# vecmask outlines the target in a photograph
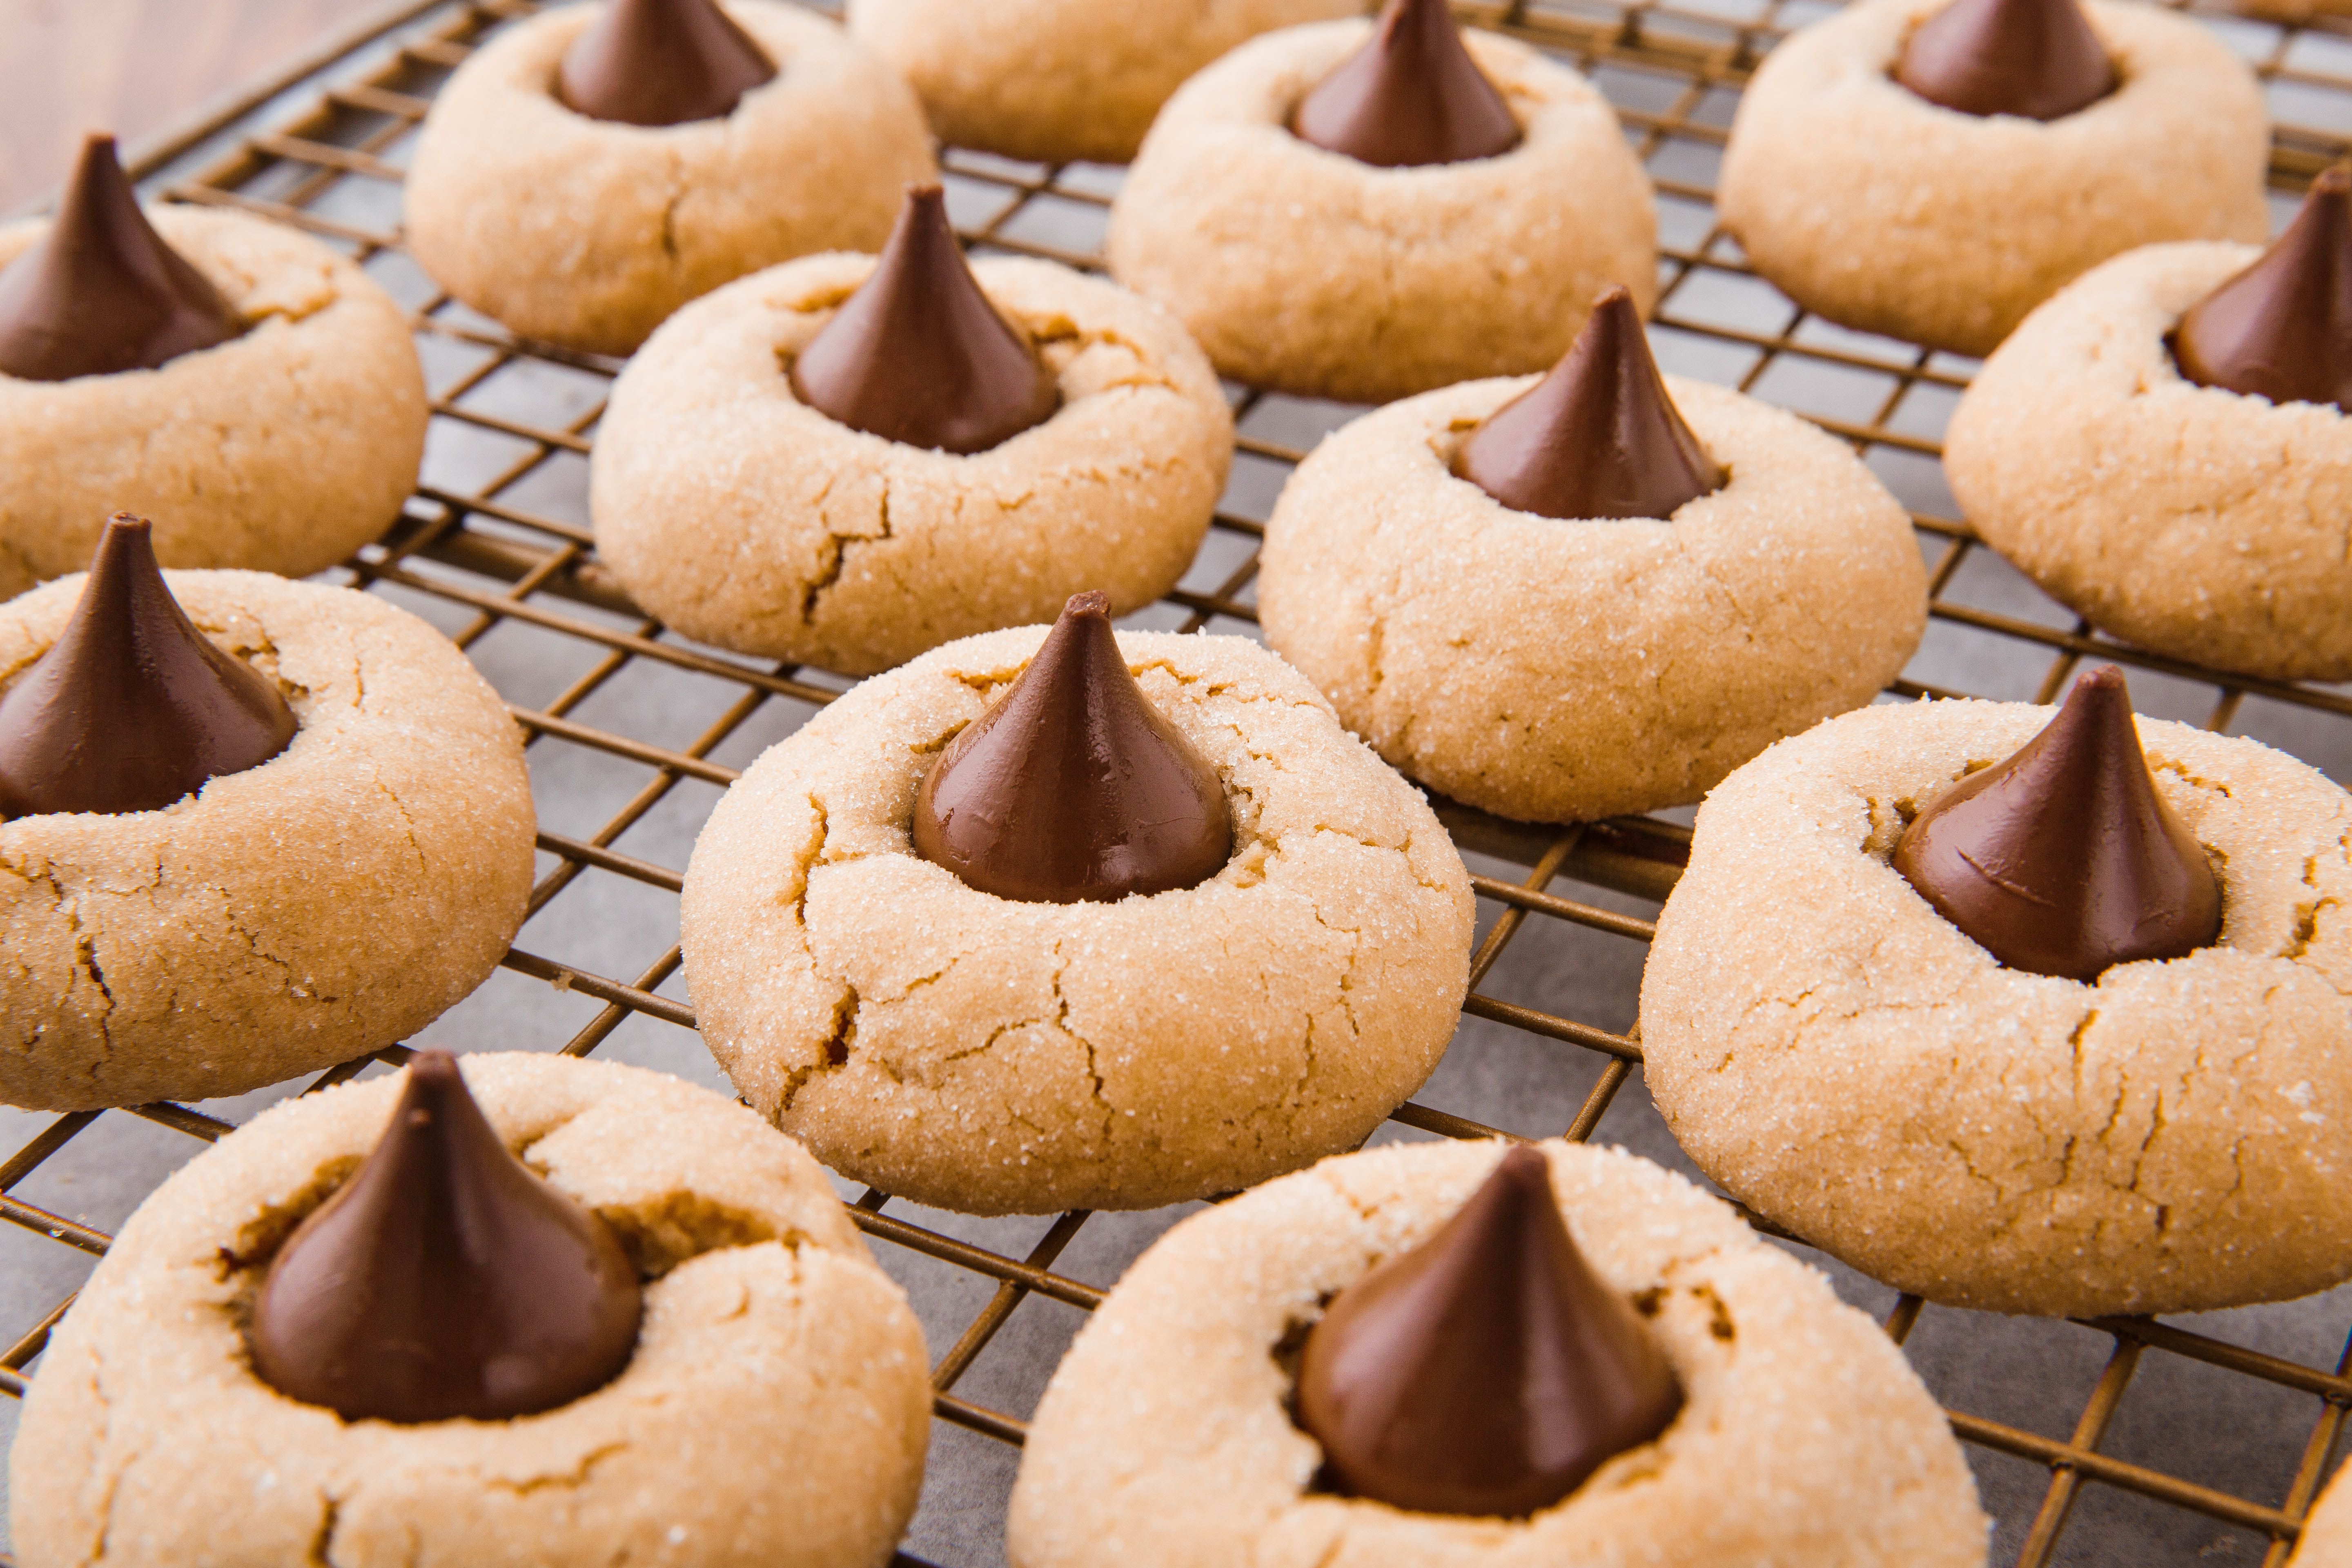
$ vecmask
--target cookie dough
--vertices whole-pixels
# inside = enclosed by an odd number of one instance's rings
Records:
[[[555,100],[552,83],[564,51],[595,15],[592,5],[563,5],[501,29],[448,80],[427,118],[405,185],[406,246],[431,276],[458,300],[526,336],[600,353],[627,353],[683,303],[744,274],[814,251],[877,247],[889,231],[906,184],[937,178],[930,135],[915,96],[896,73],[827,19],[780,0],[730,0],[724,8],[779,67],[775,79],[749,92],[727,118],[652,129],[580,116]]]
[[[2352,679],[2352,556],[2347,556],[2345,517],[2352,511],[2352,420],[2330,405],[2287,404],[2189,383],[2180,375],[2166,342],[2185,310],[2260,254],[2252,246],[2196,242],[2147,247],[2097,267],[2036,311],[1987,363],[1954,413],[1946,441],[1945,468],[1967,518],[1983,538],[2053,595],[2111,634],[2153,650],[2227,670],[2280,679]]]
[[[1643,984],[1641,1024],[1650,1091],[1685,1150],[1726,1189],[1781,1226],[1888,1284],[1958,1306],[2055,1315],[2180,1312],[2298,1297],[2352,1276],[2352,798],[2310,768],[2253,742],[2143,718],[2137,727],[2158,792],[2207,849],[2223,888],[2220,942],[2180,960],[2116,964],[2090,984],[2006,968],[1950,924],[1886,862],[1906,825],[1958,777],[2007,757],[2047,724],[2053,710],[2033,705],[1946,701],[1865,708],[1776,746],[1717,788],[1699,813],[1689,866],[1663,912]]]
[[[489,1567],[589,1563],[881,1568],[914,1508],[931,1405],[922,1334],[900,1291],[871,1260],[814,1162],[721,1097],[644,1069],[544,1055],[467,1055],[463,1074],[487,1117],[535,1172],[611,1225],[647,1283],[640,1340],[624,1372],[598,1391],[538,1415],[495,1422],[354,1423],[278,1394],[251,1371],[243,1326],[274,1250],[371,1149],[396,1098],[398,1077],[347,1085],[268,1110],[174,1173],[131,1217],[44,1352],[10,1458],[15,1547],[27,1568],[89,1563],[167,1568],[199,1563],[462,1563]]]
[[[1603,1279],[1633,1297],[1683,1384],[1687,1404],[1658,1442],[1617,1456],[1564,1500],[1523,1521],[1418,1514],[1316,1489],[1320,1449],[1291,1419],[1281,1346],[1376,1261],[1418,1245],[1455,1212],[1497,1160],[1497,1144],[1446,1142],[1392,1147],[1331,1160],[1187,1219],[1132,1266],[1062,1362],[1032,1422],[1011,1504],[1007,1545],[1013,1568],[1071,1568],[1109,1561],[1339,1568],[1560,1562],[1812,1568],[1969,1568],[1985,1561],[1987,1528],[1966,1463],[1940,1413],[1893,1343],[1868,1317],[1839,1302],[1823,1277],[1763,1242],[1726,1206],[1675,1175],[1625,1152],[1553,1142],[1541,1146],[1576,1246]]]
[[[162,810],[121,815],[48,814],[0,821],[0,1103],[71,1110],[236,1094],[403,1041],[469,993],[493,970],[522,921],[533,868],[534,816],[520,738],[497,695],[444,636],[407,613],[366,594],[242,572],[167,573],[171,592],[200,629],[276,682],[300,725],[288,749],[257,767],[212,779],[197,795]],[[30,665],[56,640],[82,589],[74,576],[0,605],[0,687]]]
[[[1167,314],[1118,288],[1045,261],[979,259],[972,270],[993,305],[1034,340],[1061,385],[1062,407],[1044,423],[971,457],[915,447],[855,430],[799,402],[786,374],[792,359],[874,268],[872,256],[831,255],[803,259],[740,281],[678,313],[616,382],[591,462],[591,500],[599,551],[641,605],[685,635],[735,649],[861,675],[889,668],[956,637],[1054,617],[1070,594],[1100,587],[1121,615],[1149,603],[1177,583],[1208,528],[1231,463],[1233,420],[1208,363]]]
[[[2252,72],[2203,24],[2145,5],[2084,0],[2084,12],[2116,63],[2122,86],[2086,110],[2048,123],[2011,116],[1978,117],[1938,107],[1899,86],[1888,75],[1910,30],[1945,0],[1864,0],[1801,30],[1771,50],[1741,98],[1721,169],[1717,209],[1757,270],[1805,308],[1844,325],[1972,355],[1988,354],[2034,306],[2097,262],[2143,244],[2192,238],[2258,241],[2266,232],[2267,110]]]
[[[1668,376],[1673,401],[1729,480],[1663,521],[1559,521],[1509,509],[1451,470],[1457,448],[1481,419],[1533,384],[1531,379],[1489,380],[1450,387],[1376,411],[1326,439],[1288,481],[1268,523],[1258,581],[1259,615],[1271,645],[1317,683],[1349,728],[1409,776],[1469,805],[1524,821],[1586,820],[1692,801],[1774,740],[1871,699],[1916,648],[1926,620],[1925,574],[1906,513],[1843,444],[1790,415],[1723,388]]]
[[[110,514],[127,510],[154,518],[154,551],[165,566],[255,568],[299,577],[337,564],[395,520],[417,477],[428,416],[425,386],[404,312],[355,266],[295,230],[234,213],[167,205],[147,212],[158,234],[220,290],[249,328],[232,342],[173,358],[161,367],[47,383],[0,378],[0,599],[87,565]],[[46,232],[46,219],[0,227],[0,267],[5,267]]]
[[[1446,835],[1417,794],[1350,738],[1302,676],[1244,638],[1121,632],[1118,642],[1149,700],[1220,772],[1234,811],[1234,859],[1208,883],[1112,904],[1010,902],[979,891],[911,852],[908,822],[930,760],[1024,668],[1047,631],[1035,626],[961,640],[853,690],[761,757],[719,804],[697,843],[682,895],[686,972],[704,1039],[747,1100],[842,1173],[931,1205],[981,1213],[1147,1207],[1234,1190],[1358,1143],[1430,1075],[1454,1030],[1465,988],[1474,906],[1465,870]]]
[[[1112,206],[1106,252],[1115,277],[1175,311],[1224,375],[1274,391],[1380,403],[1474,377],[1547,369],[1570,346],[1597,295],[1612,282],[1629,287],[1645,312],[1655,298],[1655,216],[1648,182],[1605,100],[1572,71],[1509,39],[1469,30],[1463,40],[1525,130],[1521,145],[1499,157],[1416,168],[1379,168],[1308,145],[1286,128],[1298,100],[1370,35],[1370,22],[1344,21],[1287,28],[1244,45],[1184,84],[1162,111]]]
[[[915,87],[940,137],[950,143],[1036,162],[1126,163],[1133,158],[1156,112],[1183,80],[1239,44],[1274,28],[1362,14],[1367,0],[1157,0],[1137,6],[1108,6],[1092,0],[1011,0],[976,6],[961,0],[852,0],[846,19],[852,35],[887,60]]]
[[[2342,1469],[2321,1495],[2305,1521],[2290,1568],[2352,1568],[2352,1484],[2344,1481]]]

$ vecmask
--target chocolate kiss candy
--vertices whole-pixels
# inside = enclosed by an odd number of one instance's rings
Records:
[[[604,1221],[533,1175],[507,1150],[466,1089],[454,1056],[428,1049],[412,1058],[406,1089],[375,1147],[348,1182],[296,1229],[273,1261],[255,1310],[250,1339],[257,1372],[281,1394],[360,1421],[493,1420],[543,1412],[605,1385],[629,1362],[640,1322],[641,1293],[636,1273]]]
[[[1194,886],[1215,875],[1231,857],[1231,816],[1218,773],[1143,696],[1115,642],[1104,593],[1074,595],[1028,667],[996,704],[956,736],[926,777],[916,804],[911,832],[917,852],[982,891],[1013,900],[1049,902],[1103,901]]]
[[[1944,917],[2010,968],[2089,982],[2116,963],[2183,956],[2215,941],[2221,923],[2219,886],[2198,841],[2155,792],[2133,721],[2126,681],[2119,668],[2105,665],[2078,680],[2057,716],[2011,758],[1963,779],[1919,815],[1898,841],[1892,863]]]
[[[178,355],[229,342],[245,331],[239,316],[205,277],[171,248],[151,226],[118,163],[111,135],[87,136],[55,219],[45,235],[0,272],[0,374],[27,380],[56,382],[80,376],[159,367]]]
[[[1465,441],[1455,459],[1455,471],[1507,507],[1557,519],[1668,518],[1683,504],[1720,488],[1726,478],[1675,410],[1646,344],[1643,325],[1628,291],[1614,286],[1601,297],[1582,331],[1563,358],[1539,383],[1488,416]]]
[[[2075,0],[1956,0],[1918,25],[1902,51],[1894,77],[1901,85],[1940,107],[1977,116],[2005,114],[2047,121],[2075,113],[2115,90],[2118,79],[2105,50]]]
[[[0,694],[0,817],[76,812],[115,814],[161,809],[196,791],[210,778],[255,767],[283,752],[297,730],[296,719],[273,684],[242,660],[222,650],[191,623],[171,595],[152,555],[149,521],[118,512],[103,533],[79,600],[58,641]]]
[[[562,59],[556,85],[557,98],[568,108],[591,118],[655,128],[730,115],[744,94],[775,78],[775,68],[758,45],[711,0],[611,0],[600,16],[573,40]]]
[[[1313,145],[1375,166],[1403,167],[1439,164],[1496,156],[1512,150],[1522,139],[1518,122],[1466,50],[1445,0],[1388,0],[1370,40],[1304,96],[1290,120],[1293,133]]]
[[[873,272],[800,353],[789,374],[800,400],[843,424],[893,441],[964,455],[985,450],[1047,419],[1058,405],[1058,382],[1024,338],[996,311],[973,279],[948,220],[940,186],[913,186]]]
[[[2329,404],[2352,414],[2352,182],[2341,168],[2331,168],[2316,180],[2294,220],[2261,257],[2187,310],[2170,342],[2175,361],[2184,377],[2200,384],[2268,397],[2274,403]]]
[[[1324,1447],[1328,1475],[1350,1494],[1423,1512],[1519,1517],[1550,1507],[1614,1456],[1654,1439],[1675,1420],[1684,1398],[1672,1369],[1626,1301],[1591,1273],[1559,1216],[1543,1154],[1522,1145],[1512,1149],[1458,1213],[1424,1244],[1377,1267],[1339,1295],[1306,1340],[1297,1383],[1297,1419]]]

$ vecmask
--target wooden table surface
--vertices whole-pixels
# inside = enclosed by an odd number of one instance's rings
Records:
[[[380,0],[0,0],[0,213],[15,209],[58,187],[82,133],[110,129],[131,146],[208,100],[250,79],[376,4]]]

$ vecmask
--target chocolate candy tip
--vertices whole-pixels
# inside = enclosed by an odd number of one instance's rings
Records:
[[[653,129],[724,117],[732,112],[745,94],[774,79],[777,70],[762,49],[714,0],[609,0],[594,19],[572,42],[560,62],[554,94],[564,106],[589,118]]]
[[[1649,349],[1643,323],[1628,290],[1614,285],[1599,297],[1586,324],[1566,354],[1537,384],[1490,415],[1462,442],[1454,471],[1508,508],[1560,520],[1668,519],[1682,506],[1722,487],[1727,478],[1675,408]]]
[[[1429,166],[1501,155],[1519,144],[1521,130],[1505,100],[1470,56],[1446,0],[1388,0],[1370,39],[1307,93],[1291,115],[1290,129],[1301,140],[1327,151],[1384,168]]]
[[[795,395],[809,406],[850,427],[906,445],[968,455],[993,447],[1051,416],[1060,403],[1058,380],[1027,339],[1006,321],[978,286],[946,216],[943,192],[938,184],[908,185],[905,204],[872,273],[797,355],[787,374]]]
[[[909,831],[915,851],[981,891],[1023,902],[1108,901],[1192,887],[1214,876],[1232,856],[1231,812],[1215,767],[1144,697],[1118,647],[1106,595],[1091,590],[1072,596],[1037,653],[1003,697],[954,738],[922,781]]]
[[[2123,672],[2108,664],[2079,679],[2057,713],[2032,739],[2004,761],[1959,780],[1906,827],[1891,863],[1940,914],[2008,968],[2089,983],[2116,963],[2184,956],[2216,941],[2221,920],[2220,885],[2200,843],[2157,792],[2141,748]]]

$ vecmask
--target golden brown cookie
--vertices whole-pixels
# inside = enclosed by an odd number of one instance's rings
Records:
[[[2269,142],[2268,114],[2252,70],[2204,25],[2150,6],[2084,0],[2089,20],[2123,79],[2116,90],[2076,113],[2045,122],[2011,115],[1975,116],[1931,104],[1889,77],[1909,32],[1947,0],[1863,0],[1798,31],[1769,52],[1741,98],[1722,166],[1717,202],[1722,219],[1759,271],[1805,308],[1847,326],[1973,355],[1988,354],[2034,306],[2097,262],[2144,244],[2191,238],[2260,240],[2266,229],[2263,185]]]
[[[1528,379],[1469,382],[1366,415],[1325,440],[1295,471],[1269,521],[1257,586],[1268,642],[1318,684],[1348,726],[1409,776],[1462,801],[1515,819],[1583,820],[1692,801],[1772,741],[1868,700],[1905,665],[1926,625],[1925,575],[1906,513],[1843,444],[1791,416],[1734,392],[1668,377],[1673,399],[1729,480],[1664,520],[1561,521],[1510,509],[1452,470],[1464,438],[1478,422],[1532,384]]]
[[[192,1563],[460,1562],[486,1568],[627,1560],[693,1567],[756,1562],[790,1568],[881,1568],[915,1507],[931,1405],[921,1332],[899,1289],[871,1260],[817,1166],[795,1146],[720,1097],[638,1068],[514,1053],[463,1058],[466,1081],[505,1142],[552,1186],[604,1219],[646,1279],[644,1321],[631,1361],[609,1384],[543,1414],[499,1421],[353,1422],[278,1393],[251,1369],[245,1322],[275,1249],[373,1145],[403,1081],[398,1076],[346,1085],[277,1106],[221,1140],[156,1189],[126,1225],[45,1352],[10,1457],[13,1542],[27,1568],[104,1562],[128,1568],[182,1568]]]
[[[1307,143],[1286,128],[1300,97],[1365,42],[1372,25],[1352,20],[1287,28],[1244,44],[1184,84],[1161,112],[1113,205],[1106,251],[1115,277],[1174,311],[1223,375],[1284,392],[1362,402],[1383,402],[1472,377],[1539,371],[1561,355],[1605,287],[1623,284],[1645,308],[1655,297],[1655,216],[1649,184],[1605,100],[1574,72],[1507,38],[1472,30],[1463,39],[1524,131],[1520,145],[1499,156],[1424,167],[1381,168]]]
[[[616,384],[592,458],[591,500],[600,552],[642,605],[682,633],[725,647],[861,674],[887,668],[951,638],[1051,617],[1072,593],[1101,587],[1122,615],[1152,601],[1181,577],[1207,530],[1231,461],[1232,418],[1209,364],[1167,314],[1120,288],[1047,262],[1004,258],[979,260],[972,269],[994,306],[1035,342],[1060,384],[1061,407],[1042,424],[969,457],[917,447],[851,428],[799,401],[787,370],[875,266],[872,256],[807,258],[740,281],[682,310],[632,362]]]
[[[1458,855],[1425,803],[1340,726],[1305,679],[1245,638],[1122,633],[1117,641],[1150,705],[1217,769],[1233,813],[1233,858],[1206,883],[1112,903],[1031,903],[992,897],[910,851],[909,819],[932,759],[1026,668],[1046,628],[1024,627],[958,641],[856,688],[766,753],[728,792],[695,845],[681,903],[686,971],[703,1037],[746,1100],[840,1173],[936,1206],[983,1213],[1149,1206],[1233,1190],[1360,1142],[1432,1072],[1454,1030],[1465,983],[1473,900]]]
[[[2257,257],[2251,245],[2181,244],[2146,247],[2097,267],[2035,311],[1986,363],[1955,411],[1947,437],[1945,467],[1966,516],[1984,539],[2052,595],[2107,632],[2153,650],[2220,668],[2280,679],[2352,679],[2352,553],[2347,553],[2346,517],[2352,514],[2352,420],[2331,405],[2274,403],[2183,379],[2167,344],[2184,310]]]
[[[2352,797],[2308,767],[2254,742],[2144,718],[2137,727],[2158,795],[2204,847],[2222,887],[2220,940],[2180,959],[2116,963],[2091,984],[2006,967],[1943,916],[1887,860],[1905,826],[1963,775],[2007,758],[2050,721],[2051,710],[2026,704],[1928,700],[1851,712],[1775,746],[1716,788],[1699,812],[1689,864],[1662,915],[1643,984],[1641,1020],[1647,1084],[1678,1141],[1725,1189],[1775,1222],[1886,1283],[1955,1305],[2059,1316],[2193,1310],[2300,1296],[2352,1277],[2352,1195],[2340,1176],[2352,1159]]]
[[[159,368],[38,383],[0,375],[0,599],[86,565],[110,514],[127,510],[154,518],[154,550],[165,566],[253,568],[301,577],[341,562],[394,521],[416,479],[428,416],[425,387],[404,311],[356,266],[293,229],[229,212],[166,205],[147,214],[160,236],[216,287],[247,328],[233,341],[172,359]],[[37,220],[0,229],[0,268],[37,241],[47,225]]]
[[[0,1052],[0,1102],[63,1110],[236,1094],[403,1041],[474,990],[497,964],[523,918],[533,867],[534,816],[520,737],[497,695],[443,635],[373,595],[239,571],[169,573],[170,591],[199,628],[276,683],[300,726],[284,752],[161,810],[115,815],[48,813],[0,822],[0,1005],[8,1049]],[[82,590],[77,575],[0,605],[0,686],[24,671],[56,641]]]
[[[1971,1568],[1984,1562],[1987,1528],[1966,1463],[1942,1415],[1893,1343],[1867,1316],[1839,1303],[1823,1277],[1763,1242],[1727,1208],[1674,1174],[1621,1151],[1546,1142],[1552,1188],[1580,1250],[1607,1284],[1635,1298],[1682,1384],[1687,1403],[1658,1441],[1619,1455],[1555,1506],[1515,1521],[1422,1513],[1331,1494],[1317,1482],[1323,1454],[1286,1409],[1292,1381],[1279,1356],[1335,1292],[1433,1234],[1496,1164],[1497,1144],[1439,1142],[1389,1148],[1329,1160],[1186,1219],[1129,1268],[1062,1362],[1031,1424],[1012,1501],[1007,1541],[1013,1568],[1074,1568],[1114,1560],[1202,1568],[1229,1563],[1364,1568],[1549,1563],[1792,1568]]]
[[[677,307],[733,279],[796,257],[835,248],[874,248],[887,235],[906,183],[937,178],[929,132],[912,92],[894,72],[828,19],[781,0],[730,0],[726,11],[778,68],[726,117],[656,128],[591,119],[564,107],[552,91],[563,52],[594,18],[593,5],[561,5],[503,28],[452,77],[435,100],[404,185],[406,246],[430,275],[459,300],[528,337],[615,355],[632,351]]]
[[[1275,28],[1362,13],[1366,0],[1173,0],[1121,8],[1085,0],[853,0],[846,16],[850,33],[896,68],[919,92],[935,131],[949,143],[1034,161],[1125,163],[1133,158],[1160,107],[1185,79],[1244,41]]]

